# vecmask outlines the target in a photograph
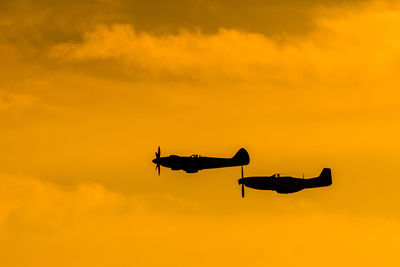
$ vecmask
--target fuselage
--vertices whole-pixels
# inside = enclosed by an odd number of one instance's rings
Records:
[[[297,178],[286,176],[280,177],[275,175],[271,176],[265,176],[245,177],[238,180],[238,183],[250,188],[262,190],[270,190],[275,191],[279,193],[293,193],[308,188],[312,188],[329,186],[332,184],[331,169],[325,168],[319,177],[305,179],[303,178]]]
[[[184,170],[187,172],[197,172],[198,170],[216,168],[228,167],[244,165],[243,162],[236,161],[230,158],[219,158],[195,156],[193,157],[181,157],[176,155],[172,155],[168,157],[162,157],[158,159],[154,159],[153,162],[157,164],[158,163],[164,167],[170,168],[173,170]]]

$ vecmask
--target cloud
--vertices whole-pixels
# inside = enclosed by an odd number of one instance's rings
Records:
[[[365,266],[373,266],[378,263],[397,263],[397,251],[395,245],[400,235],[400,227],[397,222],[376,217],[349,217],[342,214],[330,214],[303,203],[302,215],[289,213],[277,216],[250,212],[245,212],[227,217],[207,214],[188,213],[184,210],[164,213],[150,208],[155,200],[174,206],[183,204],[170,197],[159,197],[128,195],[116,193],[98,184],[90,183],[67,187],[43,181],[37,178],[2,174],[0,221],[0,230],[2,258],[3,266],[27,265],[32,266],[54,265],[61,266],[85,266],[89,263],[99,266],[108,266],[112,263],[121,266],[136,264],[143,266],[151,266],[161,264],[165,266],[200,266],[226,263],[232,266],[248,265],[264,267],[266,260],[272,264],[290,265],[295,263],[299,266],[335,266],[344,260],[349,264],[361,263]],[[17,257],[23,250],[25,257]]]
[[[186,79],[217,82],[228,81],[262,82],[280,87],[287,86],[313,86],[348,87],[356,84],[361,85],[382,79],[393,79],[395,74],[391,70],[395,68],[399,61],[399,49],[392,35],[400,26],[400,13],[397,5],[394,9],[381,8],[373,9],[371,4],[361,9],[351,10],[343,13],[342,9],[323,11],[325,15],[316,20],[316,29],[303,37],[283,35],[278,38],[272,38],[263,34],[231,29],[220,29],[215,35],[182,30],[179,34],[167,34],[159,36],[144,32],[137,32],[131,24],[98,25],[96,29],[85,34],[82,42],[68,42],[55,45],[50,52],[51,57],[65,62],[77,62],[81,64],[90,61],[96,63],[106,62],[103,66],[121,64],[120,70],[133,77],[150,75],[149,79],[160,78]],[[330,14],[327,19],[326,13]]]
[[[2,181],[1,196],[2,203],[0,217],[0,224],[2,229],[12,235],[22,235],[38,232],[37,230],[44,229],[50,232],[54,230],[74,222],[78,217],[85,218],[91,213],[96,214],[97,209],[112,211],[117,209],[123,204],[123,200],[117,194],[110,192],[100,185],[91,183],[77,185],[70,190],[48,182],[44,182],[39,179],[25,176],[17,176],[1,174]],[[24,228],[24,232],[20,231]]]
[[[224,118],[232,116],[251,125],[266,118],[273,124],[285,124],[303,121],[304,118],[323,123],[356,121],[374,119],[394,120],[399,113],[396,99],[399,98],[397,72],[400,60],[400,50],[393,35],[400,26],[400,13],[398,4],[384,5],[373,2],[366,5],[348,6],[335,9],[321,8],[315,20],[315,29],[302,36],[283,34],[272,37],[261,33],[222,28],[217,33],[205,33],[201,31],[182,30],[178,33],[159,35],[135,30],[135,25],[127,24],[98,25],[95,29],[84,34],[81,41],[62,42],[54,45],[49,52],[48,59],[61,68],[77,70],[89,76],[128,82],[135,86],[137,95],[147,92],[153,96],[151,102],[158,106],[179,107],[183,109],[205,109],[223,113]],[[195,124],[202,125],[209,122],[200,118]],[[349,125],[352,131],[359,132],[359,126]],[[172,112],[173,108],[163,108],[167,112]],[[244,109],[236,109],[240,104]],[[199,112],[198,116],[205,117]]]
[[[0,175],[2,183],[0,200],[4,204],[0,205],[0,228],[10,234],[23,235],[22,229],[35,234],[41,234],[40,229],[56,231],[64,227],[76,227],[85,223],[85,227],[99,220],[115,219],[120,220],[137,218],[136,223],[143,223],[139,217],[162,212],[159,208],[165,205],[170,206],[168,212],[178,211],[182,212],[191,209],[196,209],[196,203],[172,195],[162,194],[142,194],[126,195],[109,190],[99,183],[89,182],[83,182],[68,186],[63,186],[34,177],[19,175],[9,175],[4,173]]]
[[[0,110],[3,110],[15,108],[24,108],[35,105],[36,99],[29,95],[13,94],[5,94],[3,93],[0,97]]]

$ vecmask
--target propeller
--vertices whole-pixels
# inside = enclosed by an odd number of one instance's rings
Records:
[[[244,198],[244,186],[242,182],[241,187],[242,198]],[[241,167],[241,176],[243,179],[243,164]]]
[[[159,164],[160,156],[160,147],[159,145],[158,150],[159,151],[155,152],[155,154],[157,161],[156,170],[158,170],[158,175],[160,175],[160,162]]]

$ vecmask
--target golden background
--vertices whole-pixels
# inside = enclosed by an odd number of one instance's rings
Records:
[[[398,247],[400,235],[399,197],[400,71],[400,5],[398,1],[296,1],[292,0],[212,1],[159,1],[94,0],[90,1],[16,1],[3,0],[0,4],[0,266],[355,266],[399,266]],[[246,190],[246,198],[242,200],[237,180],[240,176],[240,167],[202,171],[193,175],[161,168],[161,176],[157,176],[152,160],[159,144],[162,156],[197,154],[211,156],[231,157],[242,146],[249,151],[251,163],[243,169],[247,176],[274,174],[313,177],[319,175],[323,167],[332,167],[333,185],[327,188],[305,190],[291,195],[282,195],[268,191]]]

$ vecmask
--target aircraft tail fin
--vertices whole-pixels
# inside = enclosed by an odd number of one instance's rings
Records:
[[[248,165],[250,161],[250,158],[248,152],[243,148],[241,148],[233,157],[232,159],[238,162],[238,165]]]
[[[328,186],[332,184],[332,180],[331,169],[329,168],[324,168],[319,176],[320,180],[324,183],[324,185]]]

